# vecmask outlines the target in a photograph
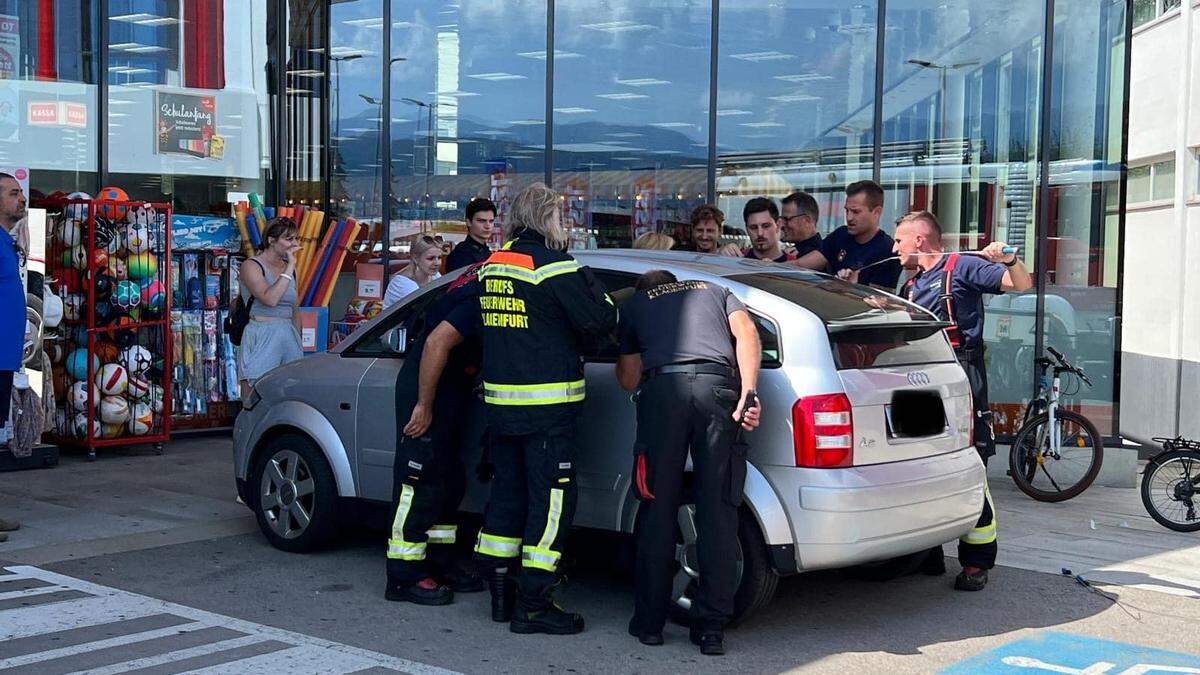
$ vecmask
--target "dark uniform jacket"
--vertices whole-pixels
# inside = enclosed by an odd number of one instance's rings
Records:
[[[480,243],[469,236],[464,240],[456,245],[446,259],[445,270],[447,272],[485,261],[492,252],[487,245]]]
[[[579,349],[584,339],[610,336],[615,329],[617,314],[614,305],[587,268],[580,266],[568,253],[548,248],[542,235],[523,229],[503,249],[492,254],[478,273],[480,318],[484,349],[483,367],[484,397],[492,432],[504,435],[530,434],[570,422],[585,396],[584,371]]]

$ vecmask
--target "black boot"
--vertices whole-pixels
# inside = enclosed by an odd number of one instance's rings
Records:
[[[491,610],[492,620],[496,622],[509,622],[512,618],[516,594],[515,581],[510,577],[507,566],[502,568],[494,568],[487,579],[487,584],[491,597]]]
[[[980,568],[967,566],[963,568],[962,572],[956,577],[954,587],[956,590],[973,592],[983,590],[986,586],[988,582],[988,570]]]
[[[431,576],[412,584],[399,584],[389,581],[385,589],[385,599],[392,601],[405,601],[427,606],[437,606],[450,604],[453,600],[453,591],[449,588],[436,582]]]
[[[723,639],[723,631],[718,628],[702,628],[698,626],[692,626],[689,632],[690,641],[694,644],[700,647],[700,652],[704,655],[725,655],[725,650]]]
[[[487,585],[483,577],[475,573],[453,566],[449,566],[438,577],[443,583],[451,588],[456,593],[472,593],[484,591]]]
[[[525,586],[526,580],[523,580],[516,607],[510,625],[510,632],[525,634],[538,633],[557,635],[577,634],[584,630],[584,619],[580,614],[566,612],[554,602],[552,595],[558,583],[547,585],[540,588]]]

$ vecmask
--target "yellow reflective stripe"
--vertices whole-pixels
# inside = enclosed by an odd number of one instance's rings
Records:
[[[535,272],[542,281],[560,275],[578,271],[580,267],[578,263],[574,260],[568,260],[550,264],[538,268]]]
[[[548,548],[524,546],[521,553],[523,567],[530,567],[544,570],[550,572],[555,572],[561,554]]]
[[[505,537],[487,534],[481,531],[475,547],[475,552],[484,555],[501,558],[516,558],[520,553],[521,538]]]
[[[544,405],[582,401],[585,397],[586,387],[584,379],[579,381],[518,385],[499,384],[484,382],[484,402],[496,405]]]
[[[990,510],[992,517],[989,523],[985,525],[976,527],[960,538],[962,542],[974,545],[985,545],[997,541],[997,521],[996,510],[990,494],[990,490],[985,484],[985,501]]]
[[[497,262],[486,263],[478,272],[478,278],[485,279],[490,277],[507,278],[523,281],[532,285],[537,285],[553,277],[578,271],[580,267],[576,260],[567,260],[546,265],[532,270],[523,267]]]
[[[545,528],[538,544],[537,548],[542,549],[548,549],[554,542],[558,534],[562,508],[563,494],[563,490],[559,488],[552,488],[550,491],[550,497]]]
[[[414,491],[411,485],[403,483],[392,527],[392,536],[389,540],[388,545],[387,557],[391,559],[410,560],[424,560],[426,552],[426,542],[405,542],[403,530],[406,520],[411,508]]]
[[[433,525],[426,533],[429,543],[440,544],[451,544],[456,542],[457,525]]]

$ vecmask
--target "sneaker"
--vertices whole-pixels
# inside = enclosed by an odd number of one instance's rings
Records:
[[[628,626],[628,631],[630,635],[637,638],[641,644],[649,646],[660,646],[664,644],[664,639],[661,630],[657,631],[644,631],[637,627],[634,620],[632,618]]]
[[[447,605],[453,602],[453,591],[449,588],[440,584],[430,576],[411,585],[403,586],[389,582],[385,589],[385,598],[389,601],[405,601],[424,606],[436,606]]]
[[[689,636],[692,643],[700,647],[700,652],[704,655],[725,655],[725,648],[723,640],[723,631],[719,629],[703,629],[696,627],[692,627],[689,632]]]
[[[20,529],[20,524],[16,521],[11,521],[0,518],[0,530],[5,532],[10,531],[14,531]]]
[[[979,591],[984,589],[988,582],[988,570],[976,567],[964,567],[962,571],[955,579],[954,588],[961,591]]]

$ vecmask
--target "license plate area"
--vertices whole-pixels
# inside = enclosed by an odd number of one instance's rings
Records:
[[[902,390],[893,392],[891,403],[885,407],[888,427],[888,436],[895,439],[922,438],[948,433],[943,402],[939,392],[931,390]]]

